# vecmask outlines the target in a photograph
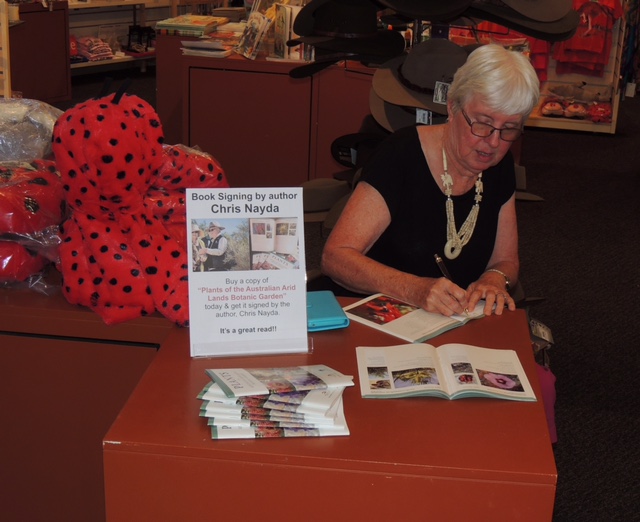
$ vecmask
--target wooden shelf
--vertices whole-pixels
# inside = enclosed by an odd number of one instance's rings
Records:
[[[91,0],[87,2],[69,2],[69,9],[81,9],[98,8],[121,7],[143,6],[147,8],[158,7],[170,7],[172,4],[171,0],[124,0]]]
[[[71,69],[80,69],[101,66],[117,65],[122,63],[142,61],[154,60],[155,56],[136,57],[127,55],[128,56],[116,56],[111,59],[105,60],[71,63]]]

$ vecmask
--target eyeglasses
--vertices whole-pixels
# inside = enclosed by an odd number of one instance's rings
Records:
[[[498,131],[501,139],[508,142],[516,142],[523,132],[523,129],[518,127],[508,127],[499,129],[489,124],[480,122],[472,122],[463,109],[462,114],[469,126],[473,135],[482,138],[487,138],[491,136],[494,131]]]

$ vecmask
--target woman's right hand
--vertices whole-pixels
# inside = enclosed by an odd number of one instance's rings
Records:
[[[450,316],[456,314],[463,314],[468,307],[467,293],[457,285],[446,278],[420,278],[420,282],[416,288],[414,303],[429,312],[438,313],[446,316]]]

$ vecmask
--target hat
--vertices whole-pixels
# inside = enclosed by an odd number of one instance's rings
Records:
[[[390,132],[394,132],[402,128],[417,125],[417,111],[416,107],[412,107],[396,105],[387,102],[380,98],[373,89],[371,89],[369,99],[370,111],[376,122],[386,130]],[[447,116],[443,115],[433,114],[431,124],[445,123]]]
[[[200,232],[200,227],[194,222],[191,227],[191,232]]]
[[[542,21],[527,17],[499,0],[473,0],[465,14],[471,17],[489,21],[515,30],[529,36],[550,42],[567,40],[573,36],[579,24],[579,14],[571,8],[567,14],[556,20],[548,22]],[[522,0],[509,0],[513,4],[518,3],[521,10],[523,4],[534,2]]]
[[[368,66],[375,66],[385,61],[389,57],[383,57],[358,53],[336,52],[315,48],[315,60],[293,68],[289,72],[289,76],[293,78],[305,78],[311,76],[336,63],[345,60],[357,61]]]
[[[378,0],[380,4],[390,8],[400,14],[414,18],[430,21],[448,21],[460,15],[469,7],[472,0]]]
[[[446,39],[434,38],[415,45],[411,50],[382,64],[374,74],[372,84],[373,90],[383,100],[392,104],[406,107],[423,108],[439,114],[446,114],[446,90],[458,68],[465,63],[468,55],[464,48]],[[441,87],[445,92],[440,93]]]
[[[221,226],[217,221],[213,221],[209,223],[208,227],[209,229],[213,228],[217,228],[224,231],[225,227]]]
[[[498,5],[504,4],[524,16],[540,22],[552,22],[560,20],[566,16],[572,8],[572,0],[495,0],[492,2]]]
[[[303,7],[295,18],[293,30],[299,37],[288,41],[287,46],[294,46],[303,43],[322,49],[337,52],[357,54],[388,59],[403,52],[405,44],[404,37],[396,31],[378,28],[377,13],[380,7],[369,0],[312,0]]]

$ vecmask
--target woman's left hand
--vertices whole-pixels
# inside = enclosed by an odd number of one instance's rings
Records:
[[[512,311],[516,309],[515,301],[509,294],[507,290],[491,284],[487,284],[480,282],[475,282],[470,285],[467,290],[467,298],[469,302],[469,310],[473,310],[480,300],[485,300],[484,315],[490,315],[493,313],[500,316],[505,308]]]

